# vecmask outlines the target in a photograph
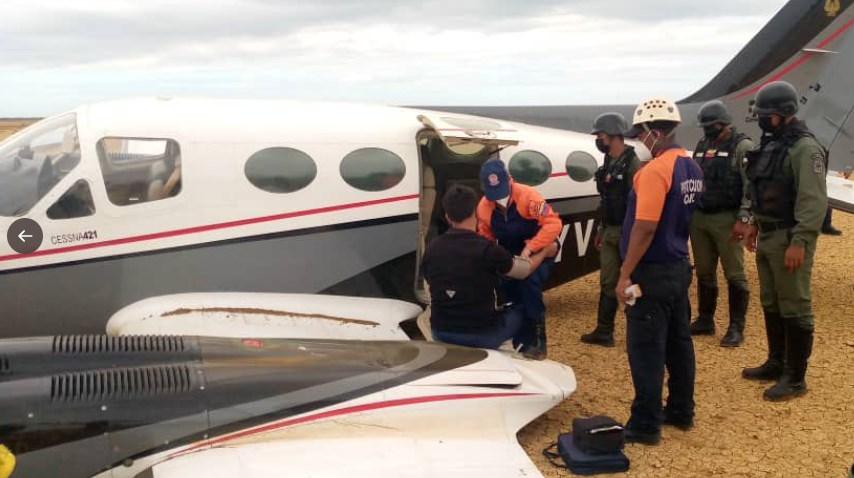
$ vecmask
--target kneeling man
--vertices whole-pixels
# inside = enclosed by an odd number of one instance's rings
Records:
[[[436,339],[444,342],[483,348],[498,348],[501,344],[515,335],[523,325],[524,317],[520,310],[512,307],[499,311],[496,307],[496,289],[502,276],[523,279],[536,270],[545,258],[556,256],[558,249],[557,243],[553,243],[527,259],[515,257],[493,241],[477,234],[477,218],[476,213],[479,197],[473,189],[460,185],[452,185],[443,198],[443,205],[451,228],[444,234],[431,242],[425,252],[422,265],[431,293],[431,327],[433,335]]]

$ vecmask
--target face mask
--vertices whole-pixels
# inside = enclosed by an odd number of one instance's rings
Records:
[[[599,138],[598,137],[595,141],[596,146],[598,150],[602,153],[606,154],[610,151],[609,145],[605,144],[603,140]]]
[[[495,200],[497,201],[495,202],[499,204],[503,207],[506,208],[509,202],[509,196],[504,198]]]
[[[720,137],[724,129],[716,125],[712,125],[704,127],[704,133],[706,138],[710,140],[715,140]]]
[[[641,147],[648,153],[650,158],[654,158],[654,148],[660,138],[655,137],[652,131],[647,131],[646,136],[640,143]],[[650,136],[653,136],[655,139],[651,146],[647,146],[646,143]]]
[[[772,121],[773,117],[771,116],[760,116],[758,120],[759,127],[761,128],[764,133],[769,133],[774,134],[778,128],[773,125]]]
[[[635,147],[635,151],[638,157],[645,161],[652,158],[652,154],[648,147],[644,143],[644,142],[640,140],[640,136],[635,140],[637,140],[637,144]]]

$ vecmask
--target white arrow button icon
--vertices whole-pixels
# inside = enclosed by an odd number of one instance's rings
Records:
[[[18,237],[22,242],[26,242],[25,239],[26,238],[31,238],[34,236],[30,235],[24,233],[27,231],[23,230],[19,233]]]

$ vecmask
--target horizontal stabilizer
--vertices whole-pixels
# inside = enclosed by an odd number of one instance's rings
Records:
[[[827,179],[827,186],[828,200],[829,204],[832,208],[854,214],[854,182],[841,176],[835,175],[832,172]]]

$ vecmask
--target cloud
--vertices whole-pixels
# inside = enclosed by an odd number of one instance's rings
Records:
[[[274,0],[185,0],[180,3],[162,0],[31,1],[7,0],[0,22],[0,117],[25,109],[27,100],[40,115],[89,101],[129,95],[176,94],[289,97],[428,104],[501,104],[636,101],[641,88],[657,88],[677,96],[690,93],[722,67],[785,2],[736,0],[714,4],[673,0],[627,1],[496,0],[399,2],[391,0],[278,1]]]

